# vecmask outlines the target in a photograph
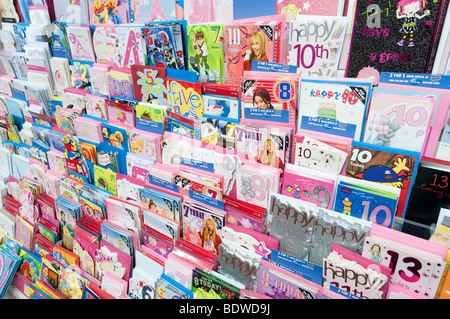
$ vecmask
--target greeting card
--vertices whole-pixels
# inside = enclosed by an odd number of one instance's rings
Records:
[[[275,45],[276,37],[279,33],[279,25],[241,25],[237,24],[230,25],[226,25],[224,30],[225,36],[225,55],[226,69],[225,73],[227,78],[241,78],[244,70],[251,70],[251,64],[252,60],[275,62],[279,62]]]
[[[286,15],[286,22],[292,22],[299,16],[307,15],[338,16],[342,15],[343,1],[338,0],[328,1],[317,1],[313,2],[301,0],[281,0],[276,2],[276,14],[282,14]]]
[[[136,100],[148,103],[155,103],[161,105],[167,104],[166,95],[168,92],[165,83],[166,70],[161,67],[144,66],[136,65],[132,65],[131,67],[133,82],[133,86]]]
[[[160,145],[161,141],[161,136],[153,133],[140,130],[136,129],[132,129],[129,134],[130,152],[148,157],[153,158],[158,162],[161,158],[161,149]]]
[[[117,98],[134,99],[134,95],[133,82],[130,69],[122,68],[116,68],[112,67],[107,73],[107,85],[109,89],[109,96]]]
[[[233,242],[263,257],[269,258],[271,253],[271,249],[278,249],[279,243],[279,239],[266,235],[262,234],[256,231],[240,226],[230,223],[228,221],[223,231],[224,239]]]
[[[86,103],[85,106],[86,110],[86,114],[93,116],[97,118],[106,120],[107,118],[107,106],[106,108],[107,101],[105,98],[94,95],[88,94],[85,98]]]
[[[297,129],[305,129],[354,138],[355,141],[361,141],[364,131],[365,120],[371,93],[372,84],[368,83],[333,80],[302,79],[300,86]]]
[[[441,209],[449,207],[449,196],[447,180],[449,176],[448,165],[448,161],[444,161],[423,157],[418,166],[417,175],[411,190],[411,196],[405,214],[405,218],[409,221],[419,224],[423,227],[414,227],[413,223],[409,225],[405,223],[404,231],[415,236],[429,239],[431,231],[423,226],[431,226],[439,224],[439,220]]]
[[[86,61],[77,61],[71,60],[70,63],[71,78],[72,82],[71,83],[73,88],[83,89],[90,92],[91,83],[90,76],[90,69],[94,62]]]
[[[220,80],[224,77],[224,59],[223,48],[224,26],[221,24],[195,25],[191,24],[187,28],[188,38],[187,36],[188,46],[189,70],[196,71],[199,75],[200,79],[212,82],[216,82]]]
[[[334,291],[342,289],[342,293],[349,293],[363,299],[384,299],[386,295],[392,270],[385,266],[376,264],[376,262],[337,245],[333,244],[329,255],[323,259],[323,287]],[[353,273],[354,276],[352,280],[343,274]]]
[[[116,25],[128,22],[127,17],[127,12],[128,6],[125,0],[120,0],[108,1],[102,0],[88,0],[89,20],[91,24],[112,24]]]
[[[427,73],[428,54],[433,46],[435,39],[434,33],[439,25],[438,17],[444,8],[445,1],[408,1],[400,0],[395,2],[380,0],[375,2],[364,0],[357,3],[354,15],[355,19],[353,27],[353,34],[346,73],[347,77],[367,78],[372,77],[377,85],[381,71],[400,72],[407,70],[411,73]]]
[[[91,87],[92,93],[94,93],[109,97],[109,89],[107,83],[107,73],[110,69],[111,68],[107,65],[101,64],[93,64],[89,71],[90,71]]]
[[[364,142],[374,144],[406,149],[411,151],[422,152],[428,139],[432,119],[437,103],[436,99],[405,96],[406,95],[387,94],[374,92],[371,99],[371,104],[367,119],[367,123],[364,135]]]
[[[354,142],[351,151],[351,156],[348,162],[346,176],[382,184],[382,185],[394,187],[401,189],[397,208],[395,216],[403,217],[411,194],[411,191],[418,169],[420,154],[415,152],[363,143]]]
[[[143,35],[142,34],[142,28],[138,27],[119,25],[116,29],[118,44],[118,52],[120,57],[120,61],[119,66],[123,68],[129,68],[133,65],[145,65],[146,61],[146,49]]]
[[[169,111],[188,118],[193,119],[201,119],[203,112],[203,101],[202,96],[201,85],[198,83],[191,82],[169,78],[167,78],[166,81],[167,95],[167,99],[169,107]]]
[[[400,194],[400,189],[394,187],[381,185],[370,181],[349,178],[345,176],[339,176],[336,191],[334,206],[334,211],[339,212],[345,215],[351,216],[365,220],[388,227],[392,227]]]
[[[242,112],[242,118],[267,121],[295,124],[297,108],[297,98],[299,82],[299,77],[294,74],[284,74],[250,71],[245,71],[242,78],[241,94]]]
[[[69,268],[61,267],[60,281],[59,290],[65,298],[70,299],[82,299],[83,291],[84,291],[84,287],[87,283],[87,280],[82,277],[74,272]]]
[[[169,21],[177,19],[176,10],[176,1],[152,0],[137,0],[135,9],[130,3],[130,23],[131,21],[132,12],[135,17],[140,14],[141,16],[141,20],[136,20],[135,23],[144,23],[156,21]]]
[[[279,168],[282,172],[285,166],[286,160],[289,156],[287,149],[289,149],[290,133],[282,128],[267,127],[249,126],[240,124],[235,126],[235,146],[236,150],[246,155],[246,157],[250,162],[263,164],[270,167]]]
[[[268,209],[270,193],[273,192],[278,193],[280,186],[280,171],[278,168],[270,167],[266,167],[265,165],[258,163],[253,163],[251,164],[243,165],[237,170],[236,179],[236,187],[237,199]]]
[[[140,202],[140,206],[145,209],[150,211],[150,213],[146,213],[144,219],[147,225],[153,227],[157,226],[155,229],[168,236],[177,237],[177,233],[172,230],[176,226],[164,227],[162,228],[152,221],[158,220],[158,215],[165,217],[166,219],[173,220],[169,222],[169,224],[180,220],[179,214],[181,210],[180,205],[180,199],[170,194],[165,193],[161,191],[153,189],[139,189]],[[156,213],[157,215],[152,215],[152,213]]]
[[[118,37],[116,33],[116,27],[113,25],[96,25],[92,40],[94,49],[95,50],[96,60],[97,63],[106,64],[118,67],[120,62]]]
[[[201,24],[209,23],[219,21],[227,24],[232,22],[233,18],[233,1],[231,0],[219,1],[215,0],[211,1],[201,0],[184,0],[184,17],[188,24],[188,25]]]
[[[87,1],[81,1],[79,2],[71,0],[67,0],[63,1],[53,1],[54,8],[55,22],[78,23],[89,23],[88,10],[87,5]]]
[[[315,299],[319,292],[321,286],[299,276],[280,267],[270,263],[269,261],[262,260],[258,269],[258,277],[256,291],[269,297],[275,299]]]
[[[166,25],[152,24],[147,27],[143,28],[148,57],[148,65],[152,66],[169,68],[172,69],[179,69],[180,67],[177,58],[177,51],[175,45],[173,28]]]
[[[110,124],[114,124],[122,126],[126,128],[133,128],[135,121],[135,112],[133,107],[110,101],[106,102],[108,118]]]
[[[64,153],[55,149],[51,148],[49,152],[47,152],[47,155],[50,169],[60,174],[68,174],[68,169],[65,156]]]
[[[197,299],[239,299],[240,289],[234,285],[227,282],[228,281],[223,280],[212,274],[210,274],[198,268],[193,270],[192,289],[191,289],[195,294]]]
[[[434,298],[436,294],[439,283],[446,266],[442,256],[426,248],[431,246],[438,248],[442,251],[446,246],[435,243],[406,234],[399,233],[400,240],[395,240],[396,231],[388,229],[381,231],[387,235],[385,236],[378,232],[378,227],[373,232],[365,240],[362,256],[385,267],[392,267],[391,281],[395,284],[399,285],[426,297]],[[422,247],[409,244],[403,240],[413,241],[418,244],[422,243]],[[412,269],[415,276],[406,276],[405,271],[411,271]],[[413,268],[408,265],[414,264]],[[420,269],[420,271],[414,271],[414,270]]]
[[[220,245],[222,241],[222,234],[225,221],[225,215],[223,211],[212,209],[203,205],[203,207],[191,201],[183,201],[183,212],[184,212],[182,221],[183,231],[183,238],[192,243],[216,254],[218,254]]]
[[[21,262],[21,258],[15,253],[11,250],[5,247],[0,247],[0,263],[1,267],[0,276],[0,297],[3,298],[9,288],[13,278]]]
[[[136,154],[132,153],[128,153],[126,158],[127,160],[127,172],[130,177],[139,179],[143,181],[148,181],[149,176],[150,172],[150,169],[155,162],[155,158],[149,158],[146,156]]]
[[[281,194],[313,203],[320,207],[331,209],[333,202],[334,194],[335,190],[336,176],[325,174],[320,174],[310,169],[298,167],[297,165],[287,164],[284,174],[283,185],[282,184]]]
[[[70,59],[71,55],[66,35],[62,25],[55,23],[50,24],[44,27],[46,33],[49,40],[50,47],[52,51],[53,57],[57,57]]]
[[[254,290],[256,288],[257,278],[257,270],[262,257],[250,250],[246,249],[235,243],[224,239],[224,241],[220,244],[218,258],[220,265],[218,268],[219,273],[245,286],[246,289]],[[237,263],[232,260],[238,261]]]
[[[337,73],[347,25],[347,18],[338,16],[333,17],[327,16],[314,16],[302,14],[290,23],[290,32],[288,40],[287,64],[297,66],[297,72],[303,76],[315,76],[334,77]],[[292,3],[286,7],[296,5]],[[326,32],[321,32],[318,30],[326,30]],[[290,9],[285,10],[290,12]],[[285,16],[288,17],[288,12]]]
[[[333,244],[336,244],[353,252],[358,254],[362,253],[365,242],[365,239],[369,234],[372,227],[372,222],[359,219],[358,218],[342,214],[326,209],[318,208],[316,224],[313,231],[309,256],[308,261],[321,267],[323,263],[323,259],[327,257],[331,251]]]
[[[84,117],[77,117],[73,119],[74,127],[78,137],[92,142],[97,143],[103,142],[102,126],[101,123]]]
[[[311,240],[312,231],[317,217],[316,212],[316,205],[305,201],[274,193],[272,193],[269,201],[270,205],[268,210],[267,223],[267,234],[280,240],[280,244],[279,251],[289,254],[302,259],[306,257],[308,253]]]
[[[66,28],[66,33],[67,37],[72,58],[76,60],[95,61],[95,56],[93,47],[92,42],[92,37],[90,27],[87,25],[68,25]]]
[[[116,183],[116,173],[98,166],[94,166],[94,174],[95,186],[96,186],[109,192],[116,196],[117,192]]]
[[[219,119],[239,120],[241,116],[241,103],[239,98],[236,98],[219,95],[209,94],[203,94],[204,110],[204,114],[210,118]]]

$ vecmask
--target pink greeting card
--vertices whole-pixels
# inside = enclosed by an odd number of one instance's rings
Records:
[[[278,62],[280,59],[274,59],[275,44],[274,37],[276,30],[276,26],[245,24],[242,25],[234,24],[225,26],[225,50],[226,72],[226,77],[231,78],[240,79],[242,76],[245,70],[251,71],[252,60],[271,62]]]
[[[65,154],[62,152],[52,147],[51,148],[49,152],[47,152],[47,156],[49,164],[50,170],[52,170],[59,173],[60,174],[68,174],[68,170],[66,160]]]
[[[125,105],[110,101],[106,102],[107,107],[108,119],[110,124],[117,124],[123,127],[128,128],[135,128],[135,113],[133,107],[129,105]]]
[[[281,74],[272,72],[245,71],[242,78],[241,93],[241,98],[242,118],[296,124],[297,99],[297,95],[299,84],[299,75],[295,74]]]
[[[371,105],[368,113],[363,142],[390,147],[406,149],[411,151],[422,152],[429,135],[430,127],[438,100],[436,99],[413,96],[379,93],[373,93],[371,100]]]
[[[86,101],[86,113],[89,115],[94,116],[101,119],[105,119],[106,120],[108,115],[106,106],[107,100],[106,98],[98,96],[92,94],[88,94],[85,99]]]
[[[115,25],[95,25],[95,30],[93,34],[93,45],[96,56],[96,63],[107,64],[113,66],[119,66],[118,43]]]
[[[236,190],[237,194],[236,198],[243,201],[268,209],[270,193],[273,192],[278,193],[280,188],[280,178],[281,170],[277,168],[258,163],[249,163],[242,166],[238,169],[236,176]]]
[[[332,209],[336,179],[337,177],[332,175],[320,174],[313,170],[296,166],[291,164],[287,164],[284,174],[283,186],[282,187],[281,194],[294,198],[313,203],[321,207],[328,209]]]
[[[129,134],[130,150],[133,153],[153,158],[158,162],[160,161],[161,157],[161,135],[156,134],[149,132],[136,129],[132,129]]]
[[[93,67],[89,68],[89,72],[91,83],[92,93],[95,93],[100,94],[104,96],[108,96],[109,98],[109,91],[107,83],[107,72],[110,70],[110,66],[103,64],[94,63]]]
[[[450,103],[450,94],[448,90],[442,89],[416,86],[412,87],[408,85],[393,84],[381,82],[378,87],[394,88],[395,89],[410,90],[419,91],[421,96],[425,95],[429,95],[431,98],[435,98],[435,93],[440,93],[441,95],[435,114],[431,123],[431,130],[429,134],[429,137],[422,155],[428,157],[434,157],[437,146],[443,129],[446,124],[447,117],[445,116],[447,115]]]
[[[333,286],[347,291],[358,297],[366,299],[384,299],[388,290],[392,270],[371,260],[340,246],[333,244],[329,255],[323,259],[323,287],[329,289]],[[348,278],[343,274],[354,273],[353,279]]]
[[[137,26],[130,26],[119,26],[116,28],[118,44],[118,49],[120,57],[120,61],[119,66],[125,68],[129,68],[133,65],[145,65],[146,59],[146,49],[144,39],[142,33],[142,28]]]
[[[278,0],[276,4],[276,14],[282,14],[286,15],[286,22],[290,22],[295,19],[298,15],[311,15],[334,16],[338,16],[342,15],[344,3],[342,0],[317,0],[313,1],[303,0]]]
[[[80,257],[80,265],[81,269],[90,275],[95,277],[95,254],[97,249],[99,249],[99,245],[98,238],[92,235],[92,234],[77,226],[75,226],[74,229],[75,234],[73,240],[73,252]]]
[[[103,142],[102,126],[101,122],[96,121],[80,116],[73,119],[74,126],[77,136],[83,139],[97,143]]]
[[[199,24],[218,21],[227,24],[233,22],[233,0],[184,0],[184,17],[188,24]]]
[[[226,223],[223,234],[224,238],[241,246],[263,257],[270,258],[271,249],[278,250],[279,246],[279,239],[275,238],[247,228],[229,223]]]
[[[107,73],[107,85],[109,89],[109,95],[117,98],[134,99],[134,94],[132,74],[130,68],[124,68],[112,67]]]
[[[95,55],[92,43],[92,37],[90,27],[89,25],[75,25],[71,24],[66,27],[66,32],[72,57],[74,60],[95,61]]]

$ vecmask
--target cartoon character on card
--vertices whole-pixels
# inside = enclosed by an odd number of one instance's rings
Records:
[[[403,181],[405,176],[404,174],[411,169],[407,165],[407,158],[398,157],[396,161],[394,161],[392,168],[385,165],[373,165],[368,167],[361,173],[355,175],[355,177],[393,187],[400,188],[404,187]]]
[[[123,149],[122,145],[123,139],[124,141],[122,134],[119,132],[114,133],[116,134],[112,134],[109,136],[109,140],[108,144],[115,147],[122,149]]]
[[[404,19],[402,27],[399,32],[403,33],[403,37],[398,43],[399,46],[404,46],[407,42],[409,47],[414,47],[414,33],[418,33],[419,29],[417,25],[417,19],[421,19],[425,17],[430,15],[430,10],[424,10],[427,3],[428,4],[427,0],[400,0],[397,5],[396,15],[397,19]],[[429,22],[426,22],[427,26],[430,27]],[[421,15],[418,13],[423,11]]]
[[[193,47],[196,53],[195,57],[190,57],[189,61],[193,69],[198,73],[200,72],[200,66],[201,66],[206,69],[209,69],[207,47],[205,41],[205,36],[203,32],[199,31],[194,34],[193,31],[190,35],[191,40],[193,40]]]
[[[290,22],[296,19],[297,16],[301,13],[302,9],[303,8],[299,7],[294,3],[290,3],[289,5],[282,7],[280,13],[285,15],[286,17],[286,23]]]
[[[91,20],[92,20],[96,23],[101,23],[99,24],[106,23],[108,12],[101,0],[94,0],[93,8],[94,10],[93,15]]]
[[[32,192],[30,192],[24,189],[22,189],[19,194],[19,198],[18,201],[23,204],[22,205],[19,209],[19,216],[20,216],[28,221],[32,221],[35,220],[34,217],[34,198]]]
[[[144,142],[141,140],[137,140],[134,142],[130,143],[131,148],[131,152],[137,154],[145,156],[144,150],[145,146],[144,147]]]
[[[347,196],[343,198],[342,198],[340,194],[337,196],[342,200],[343,208],[343,214],[351,216],[351,212],[352,208],[350,207],[359,199],[357,198],[350,200],[351,199]]]
[[[375,128],[377,135],[372,143],[378,145],[390,146],[391,142],[391,139],[396,135],[396,131],[397,131],[402,127],[398,123],[390,119],[386,116],[384,116],[380,122],[378,127]]]
[[[371,257],[370,259],[375,262],[380,263],[382,257],[381,252],[381,247],[379,245],[375,244],[370,248],[369,252],[371,253]]]
[[[105,0],[105,7],[107,11],[108,15],[108,22],[106,23],[115,24],[122,24],[123,22],[122,18],[116,8],[118,0]]]
[[[93,259],[88,252],[81,247],[77,240],[73,240],[73,252],[80,257],[80,265],[81,267],[84,271],[92,276],[95,276],[94,260]]]
[[[101,119],[106,119],[106,117],[104,113],[103,112],[102,108],[99,103],[96,103],[96,105],[94,109],[95,111],[99,113]]]
[[[126,119],[126,114],[124,112],[118,111],[117,116],[117,117],[116,121],[120,123],[128,125],[130,124]]]

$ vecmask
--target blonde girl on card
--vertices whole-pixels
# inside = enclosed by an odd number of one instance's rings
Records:
[[[265,51],[266,47],[266,39],[262,31],[257,31],[253,33],[253,34],[250,40],[250,49],[245,52],[243,69],[249,71],[251,70],[252,62],[253,60],[264,61],[268,62],[268,58]]]
[[[286,22],[290,22],[296,19],[297,15],[298,15],[301,13],[302,9],[295,4],[293,3],[283,7],[280,12],[280,13],[285,15],[286,17]]]
[[[205,221],[205,226],[201,232],[199,232],[200,237],[202,240],[202,247],[206,249],[215,253],[218,253],[218,248],[221,243],[222,242],[220,237],[216,233],[216,226],[214,222],[211,218],[210,218]]]
[[[131,152],[136,154],[145,155],[144,151],[145,145],[144,147],[144,142],[141,140],[137,140],[133,143],[131,143]]]

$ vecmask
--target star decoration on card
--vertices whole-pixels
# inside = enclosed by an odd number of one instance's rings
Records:
[[[330,41],[331,43],[332,44],[328,47],[335,49],[333,48],[337,49],[341,46],[342,42],[342,41],[338,39],[335,39]]]
[[[306,2],[305,2],[303,6],[304,11],[305,10],[308,10],[311,6],[309,2],[310,1]]]
[[[267,256],[267,255],[269,252],[269,250],[265,248],[265,246],[261,243],[258,244],[260,245],[253,245],[254,249],[255,247],[255,252],[259,255],[263,256]]]

